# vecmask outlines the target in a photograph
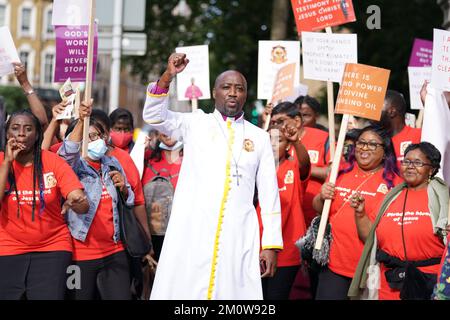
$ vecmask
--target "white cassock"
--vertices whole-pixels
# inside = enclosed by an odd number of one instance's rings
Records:
[[[143,119],[154,128],[184,143],[184,155],[173,203],[170,221],[166,233],[150,299],[174,299],[187,300],[210,299],[263,299],[262,292],[259,259],[260,245],[258,219],[253,203],[255,183],[258,191],[264,230],[262,237],[262,249],[282,249],[281,215],[275,163],[268,133],[241,118],[236,120],[229,118],[225,120],[217,110],[211,114],[205,114],[201,109],[191,113],[176,113],[168,110],[168,95],[150,95],[150,84],[143,114]]]
[[[446,181],[447,184],[450,184],[450,112],[448,104],[442,91],[435,89],[428,85],[424,111],[424,117],[422,129],[421,141],[426,141],[431,143],[441,152],[441,167],[437,175]]]

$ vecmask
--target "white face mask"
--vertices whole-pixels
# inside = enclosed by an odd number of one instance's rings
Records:
[[[100,138],[96,140],[89,143],[88,146],[88,157],[93,160],[97,161],[98,160],[105,155],[108,149],[104,140]]]
[[[182,147],[183,145],[183,143],[179,141],[177,141],[176,144],[171,147],[168,146],[162,142],[160,142],[159,147],[164,150],[171,151],[176,150]]]

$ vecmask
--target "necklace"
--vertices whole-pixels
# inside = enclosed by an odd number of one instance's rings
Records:
[[[242,174],[239,174],[238,167],[239,162],[242,154],[242,149],[244,148],[241,148],[237,162],[235,158],[233,151],[232,146],[227,138],[227,137],[224,130],[223,129],[221,124],[217,118],[215,114],[214,117],[218,125],[227,144],[229,152],[231,153],[235,166],[235,172],[232,176],[236,178],[237,186],[239,186],[239,178],[242,178]],[[245,139],[245,121],[243,121],[243,139]]]

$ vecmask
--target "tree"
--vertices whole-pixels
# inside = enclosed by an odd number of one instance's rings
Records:
[[[248,94],[248,102],[245,109],[246,115],[250,115],[252,108],[252,103],[256,100],[258,56],[258,40],[270,40],[271,34],[272,3],[251,0],[243,1],[201,1],[187,0],[188,4],[193,12],[190,19],[172,16],[171,11],[177,4],[179,0],[154,0],[147,6],[146,25],[146,31],[148,38],[147,52],[145,56],[129,58],[133,66],[133,71],[140,75],[144,82],[157,79],[149,79],[149,74],[159,75],[163,72],[168,56],[179,46],[209,44],[210,54],[210,62],[211,82],[223,71],[229,69],[237,69],[247,77],[249,87]],[[287,37],[291,39],[297,39],[293,22],[287,30]],[[212,111],[211,101],[200,100],[200,107],[207,111]]]

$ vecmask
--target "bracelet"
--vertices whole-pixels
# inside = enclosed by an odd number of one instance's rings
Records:
[[[28,91],[23,92],[25,93],[25,96],[28,96],[33,94],[36,92],[32,89],[31,89]]]

